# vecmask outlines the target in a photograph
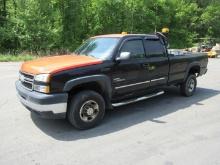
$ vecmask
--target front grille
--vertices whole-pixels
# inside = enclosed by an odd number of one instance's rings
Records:
[[[24,87],[30,90],[34,90],[33,89],[34,76],[30,74],[20,72],[19,79]]]
[[[34,76],[30,74],[24,73],[20,73],[23,75],[27,78],[33,80],[34,78]]]

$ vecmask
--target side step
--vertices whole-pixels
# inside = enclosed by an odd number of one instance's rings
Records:
[[[113,103],[112,105],[113,107],[117,107],[133,103],[148,99],[154,97],[161,95],[165,93],[164,91],[160,91],[160,92],[155,93],[141,97],[126,101],[117,103]]]

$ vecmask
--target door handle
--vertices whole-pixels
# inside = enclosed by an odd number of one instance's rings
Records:
[[[150,71],[155,70],[156,67],[154,65],[146,64],[148,63],[141,65],[146,69]]]
[[[156,66],[154,65],[150,65],[149,63],[148,68],[149,69],[147,70],[152,71],[156,69]]]
[[[156,67],[154,65],[150,65],[149,63],[148,68],[148,70],[151,71],[155,70]]]
[[[149,68],[149,64],[142,64],[143,68],[148,69]]]

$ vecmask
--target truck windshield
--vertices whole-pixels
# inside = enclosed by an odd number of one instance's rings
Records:
[[[119,38],[106,38],[102,37],[104,38],[91,38],[84,42],[75,52],[76,54],[81,55],[85,55],[90,56],[101,59],[108,59],[111,55],[114,49],[119,41]]]

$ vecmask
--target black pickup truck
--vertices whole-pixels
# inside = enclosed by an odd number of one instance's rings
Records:
[[[179,87],[182,94],[188,97],[193,95],[196,89],[197,83],[197,77],[207,73],[208,56],[204,54],[186,54],[176,56],[168,53],[166,39],[162,34],[158,33],[153,35],[141,34],[115,34],[92,37],[82,44],[73,54],[61,56],[45,57],[32,61],[23,63],[19,73],[19,79],[16,83],[16,87],[21,103],[29,110],[45,118],[67,118],[73,126],[79,129],[88,129],[93,127],[100,123],[105,114],[105,110],[118,106],[131,103],[163,94],[163,87],[173,85]]]

